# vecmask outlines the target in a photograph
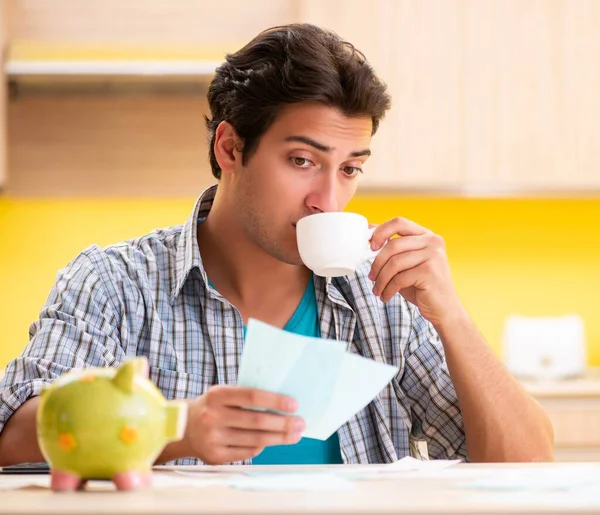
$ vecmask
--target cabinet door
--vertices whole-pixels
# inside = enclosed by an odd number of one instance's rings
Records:
[[[212,2],[201,0],[84,0],[11,0],[10,5],[10,31],[11,43],[23,43],[27,54],[36,51],[45,56],[63,52],[78,52],[78,58],[86,59],[86,52],[91,49],[100,51],[108,58],[134,52],[145,58],[157,60],[174,54],[193,57],[203,53],[210,57],[220,58],[224,50],[231,51],[246,43],[261,30],[293,20],[297,13],[296,0],[262,0],[254,2],[243,0],[223,0]]]
[[[465,164],[467,184],[474,189],[547,190],[564,189],[576,190],[600,186],[600,22],[600,3],[593,0],[569,1],[539,0],[488,0],[484,2],[470,0],[464,3],[464,46]]]
[[[392,107],[372,142],[373,153],[361,179],[362,188],[433,189],[457,188],[461,183],[464,158],[463,151],[461,51],[461,2],[379,0],[373,0],[367,3],[362,0],[345,1],[342,9],[333,3],[316,0],[301,0],[300,19],[334,30],[364,53],[382,79],[388,84],[392,98]]]

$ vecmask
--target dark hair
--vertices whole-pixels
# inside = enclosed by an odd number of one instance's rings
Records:
[[[376,132],[380,121],[390,106],[390,98],[385,84],[378,78],[362,53],[331,31],[309,24],[292,24],[265,30],[237,52],[226,55],[226,61],[217,69],[208,91],[208,100],[212,119],[206,118],[210,144],[210,162],[213,175],[219,180],[221,172],[214,153],[215,132],[218,125],[223,121],[229,122],[244,141],[242,160],[244,165],[257,147],[261,136],[273,122],[280,109],[289,104],[308,101],[319,102],[338,109],[347,116],[370,116],[372,120],[372,133]]]

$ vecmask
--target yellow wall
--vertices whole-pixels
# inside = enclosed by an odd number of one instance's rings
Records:
[[[432,229],[445,237],[456,283],[461,296],[481,330],[495,349],[499,352],[503,320],[510,312],[531,315],[558,315],[575,312],[583,316],[586,323],[590,364],[600,366],[600,200],[479,200],[427,198],[359,197],[348,208],[366,214],[372,222],[378,223],[397,215],[408,217]],[[92,243],[103,245],[143,234],[155,228],[184,222],[191,210],[194,200],[28,200],[0,199],[0,368],[20,352],[27,341],[29,324],[34,320],[54,280],[55,272],[66,264],[79,250]]]

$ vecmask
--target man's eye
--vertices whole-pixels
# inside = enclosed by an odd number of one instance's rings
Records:
[[[342,167],[345,174],[349,177],[353,177],[363,172],[361,168],[357,167],[350,166]]]
[[[290,160],[294,165],[300,168],[308,168],[312,163],[309,159],[301,157],[291,157]]]

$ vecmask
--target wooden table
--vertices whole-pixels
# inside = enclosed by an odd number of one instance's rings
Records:
[[[206,514],[267,515],[283,513],[288,514],[404,514],[501,514],[510,513],[549,514],[600,513],[600,484],[592,489],[592,497],[557,491],[542,493],[535,497],[530,493],[467,489],[460,486],[471,479],[492,473],[520,472],[526,469],[536,469],[535,474],[563,469],[565,474],[573,474],[573,467],[593,466],[600,470],[600,464],[554,464],[501,465],[483,465],[459,464],[443,472],[446,476],[417,478],[411,475],[386,479],[357,480],[351,490],[291,491],[250,491],[224,486],[157,488],[134,492],[116,492],[109,483],[89,487],[88,491],[65,494],[55,494],[44,488],[13,490],[0,490],[0,514],[141,514]],[[158,469],[156,477],[180,477],[189,472],[189,467]],[[309,467],[314,472],[330,472],[332,467]],[[307,467],[285,467],[286,472],[306,471]],[[225,469],[233,474],[249,468],[230,467]],[[9,476],[0,476],[0,488],[7,483]],[[222,467],[211,467],[210,470],[223,471]],[[363,466],[363,470],[368,470],[372,466]]]

